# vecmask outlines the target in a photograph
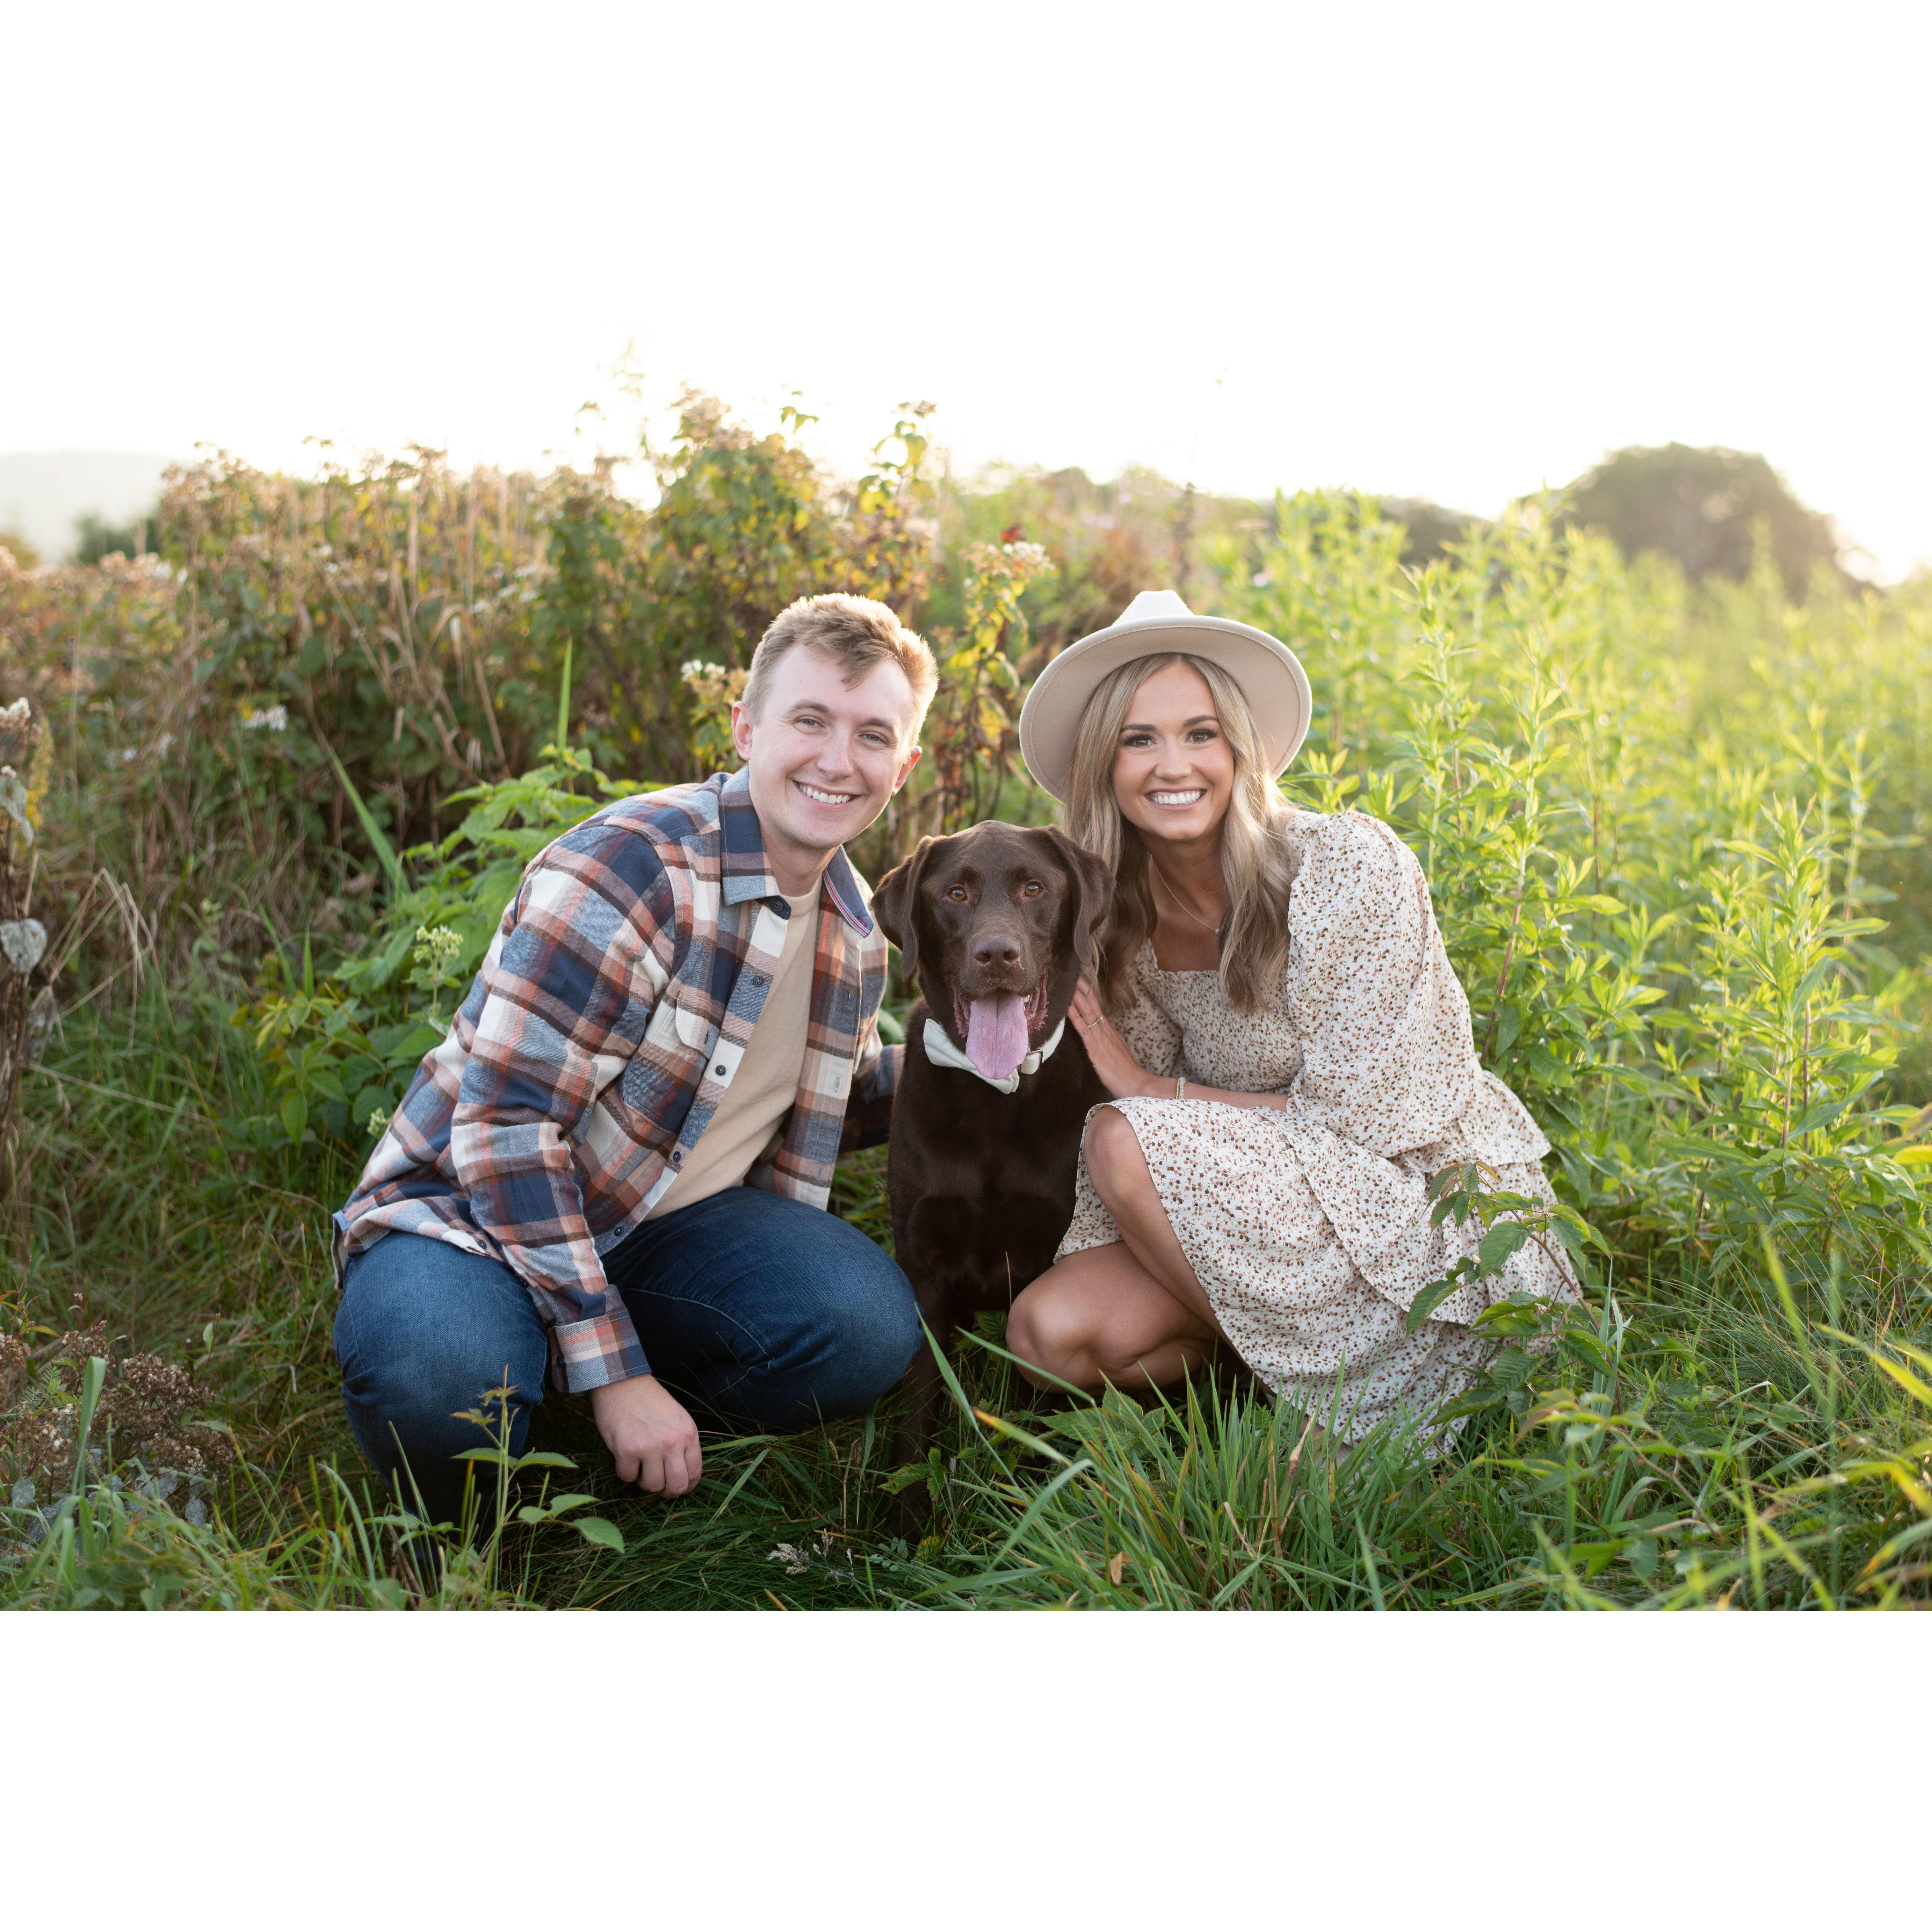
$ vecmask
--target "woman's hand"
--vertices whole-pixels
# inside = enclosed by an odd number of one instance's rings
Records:
[[[1106,1016],[1094,992],[1083,975],[1078,982],[1070,1010],[1070,1018],[1079,1033],[1096,1072],[1112,1098],[1155,1097],[1169,1092],[1170,1084],[1154,1080],[1140,1067],[1121,1036]]]

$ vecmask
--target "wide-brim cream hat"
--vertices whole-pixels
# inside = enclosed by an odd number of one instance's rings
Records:
[[[1138,593],[1115,623],[1068,646],[1047,665],[1034,683],[1023,706],[1018,729],[1022,757],[1033,778],[1058,799],[1064,800],[1075,739],[1087,703],[1107,676],[1125,663],[1147,656],[1182,652],[1206,659],[1225,670],[1241,688],[1252,714],[1274,779],[1288,766],[1306,735],[1312,706],[1310,682],[1300,662],[1286,646],[1264,632],[1231,620],[1194,614],[1177,592],[1166,590]]]

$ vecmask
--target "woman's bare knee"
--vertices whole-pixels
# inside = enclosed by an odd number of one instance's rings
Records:
[[[1050,1378],[1066,1379],[1088,1343],[1087,1324],[1066,1295],[1058,1295],[1036,1286],[1024,1292],[1016,1300],[1009,1314],[1006,1335],[1008,1349],[1018,1360],[1022,1374],[1036,1387],[1048,1386]]]
[[[1024,1292],[1011,1305],[1007,1317],[1004,1342],[1009,1352],[1025,1360],[1032,1360],[1037,1346],[1034,1336],[1030,1304]]]

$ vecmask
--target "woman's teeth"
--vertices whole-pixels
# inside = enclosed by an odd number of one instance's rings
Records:
[[[799,788],[816,802],[836,806],[846,805],[852,802],[857,795],[830,792],[800,781]]]
[[[1150,802],[1160,806],[1188,806],[1198,802],[1206,795],[1204,788],[1178,791],[1158,791],[1148,794]]]

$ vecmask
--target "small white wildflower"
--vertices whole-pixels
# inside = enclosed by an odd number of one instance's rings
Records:
[[[368,1129],[372,1137],[379,1138],[386,1132],[393,1118],[392,1112],[380,1108],[372,1109],[368,1118]]]
[[[733,670],[724,666],[695,659],[686,661],[680,667],[680,677],[686,686],[702,704],[721,706],[741,697],[749,674],[744,669]]]
[[[242,719],[244,728],[251,730],[266,730],[277,734],[284,733],[289,723],[286,706],[278,704],[260,710],[244,712]]]
[[[154,748],[156,756],[164,756],[176,742],[175,734],[170,731],[164,730],[156,742]]]
[[[809,1568],[810,1559],[808,1554],[789,1543],[782,1543],[770,1552],[766,1560],[783,1564],[787,1576],[796,1576],[806,1574]]]
[[[463,949],[460,934],[444,925],[431,928],[419,926],[416,934],[416,945],[412,950],[412,957],[418,964],[434,968],[455,958]]]
[[[119,761],[124,764],[134,761],[139,755],[139,748],[130,747],[122,749],[118,754]]]

